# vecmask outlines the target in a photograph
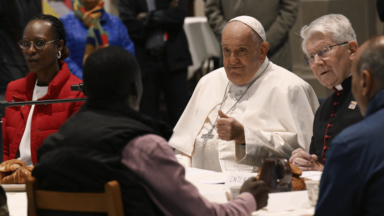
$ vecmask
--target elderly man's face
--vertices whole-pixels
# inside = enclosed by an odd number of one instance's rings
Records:
[[[230,22],[225,28],[222,35],[222,46],[224,62],[224,66],[228,79],[233,83],[237,85],[243,85],[247,83],[255,74],[258,70],[265,59],[269,46],[270,45],[266,42],[259,44],[253,40],[253,29],[246,25],[240,22]]]
[[[329,52],[329,54],[326,58],[322,58],[315,54],[314,61],[310,65],[313,72],[316,77],[322,85],[330,89],[339,84],[343,82],[344,78],[345,80],[351,72],[351,59],[357,49],[357,43],[353,41],[345,45],[337,46],[333,47]],[[317,53],[321,51],[325,48],[337,44],[331,38],[331,37],[322,33],[318,32],[312,34],[306,41],[307,56]]]

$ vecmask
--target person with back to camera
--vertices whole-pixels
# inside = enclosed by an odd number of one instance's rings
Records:
[[[384,163],[383,159],[384,151],[384,144],[383,146],[384,135],[384,36],[378,36],[369,40],[362,45],[356,53],[351,66],[352,76],[352,92],[355,99],[360,106],[359,110],[364,117],[364,119],[346,128],[332,140],[332,147],[329,151],[319,187],[319,196],[315,212],[315,216],[326,216],[339,215],[353,216],[357,215],[362,216],[371,216],[384,215],[384,192],[383,188],[384,172]]]
[[[215,216],[224,215],[230,216],[250,215],[254,211],[267,205],[268,189],[263,181],[257,181],[255,177],[247,180],[240,190],[241,194],[232,201],[225,204],[211,203],[201,196],[196,188],[185,179],[185,169],[179,164],[166,140],[171,136],[172,130],[164,124],[138,113],[142,90],[140,70],[138,64],[129,52],[119,47],[110,47],[98,50],[91,54],[84,65],[84,89],[88,99],[78,112],[65,123],[57,132],[46,139],[38,151],[38,162],[32,174],[39,181],[39,188],[45,190],[83,192],[104,192],[104,184],[112,180],[118,180],[121,189],[123,204],[126,216],[133,215],[194,215]],[[73,214],[64,212],[55,212],[55,216]],[[108,69],[114,70],[115,74],[109,73]]]
[[[80,98],[84,97],[83,93],[71,91],[71,85],[82,83],[82,81],[70,73],[67,64],[61,60],[68,57],[70,53],[66,45],[65,31],[62,24],[59,19],[50,15],[41,14],[33,17],[24,30],[23,37],[19,44],[22,49],[23,54],[27,62],[30,72],[26,77],[9,83],[6,92],[6,101],[11,102],[17,102],[58,99],[71,98]],[[6,109],[3,128],[3,144],[4,160],[8,160],[18,158],[28,166],[35,164],[37,161],[36,151],[46,137],[52,133],[56,132],[63,123],[81,107],[82,103],[63,103],[57,104],[18,106],[10,107]]]
[[[65,60],[71,72],[79,78],[82,79],[83,75],[83,65],[87,57],[95,50],[109,46],[119,46],[124,48],[135,55],[135,50],[134,45],[130,38],[129,34],[126,28],[120,20],[120,19],[113,15],[108,13],[104,9],[104,1],[100,0],[76,0],[73,5],[73,11],[61,17],[60,18],[66,30],[67,41],[67,45],[71,52],[71,56]]]

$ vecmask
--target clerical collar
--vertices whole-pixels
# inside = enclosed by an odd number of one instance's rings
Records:
[[[250,84],[263,74],[267,68],[269,64],[270,61],[269,60],[267,56],[266,58],[258,70],[252,78],[253,79],[251,79],[245,84],[241,86],[248,86]],[[236,85],[231,82],[229,82],[232,84],[233,87],[233,85],[238,86]]]
[[[340,84],[334,87],[337,91],[342,91],[343,89],[342,85]]]
[[[349,74],[349,75],[341,84],[334,86],[333,90],[336,92],[344,91],[345,89],[349,89],[351,85],[350,78],[351,80],[352,74]]]

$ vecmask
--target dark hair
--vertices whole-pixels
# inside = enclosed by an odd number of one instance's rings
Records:
[[[61,52],[61,58],[58,60],[63,60],[68,57],[69,57],[70,52],[66,45],[66,35],[64,27],[62,22],[57,18],[51,15],[45,14],[39,14],[30,19],[29,22],[36,20],[41,20],[49,22],[52,26],[57,35],[58,38],[56,39],[63,40],[64,42],[64,46],[62,51]]]
[[[361,53],[360,58],[357,63],[355,68],[358,74],[360,75],[363,70],[367,70],[374,76],[375,80],[379,81],[380,86],[384,87],[384,45],[381,44],[381,40],[383,40],[383,36],[378,36],[368,40],[367,46],[363,52]]]
[[[115,46],[105,47],[107,48],[98,49],[89,55],[83,67],[83,71],[84,91],[89,99],[98,99],[119,101],[123,101],[127,100],[129,95],[132,94],[132,87],[134,83],[141,79],[140,70],[139,66],[134,57],[131,53],[123,48]]]

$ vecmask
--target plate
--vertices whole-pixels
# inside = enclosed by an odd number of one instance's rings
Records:
[[[3,188],[5,192],[25,192],[26,190],[26,184],[1,184],[1,185]]]

